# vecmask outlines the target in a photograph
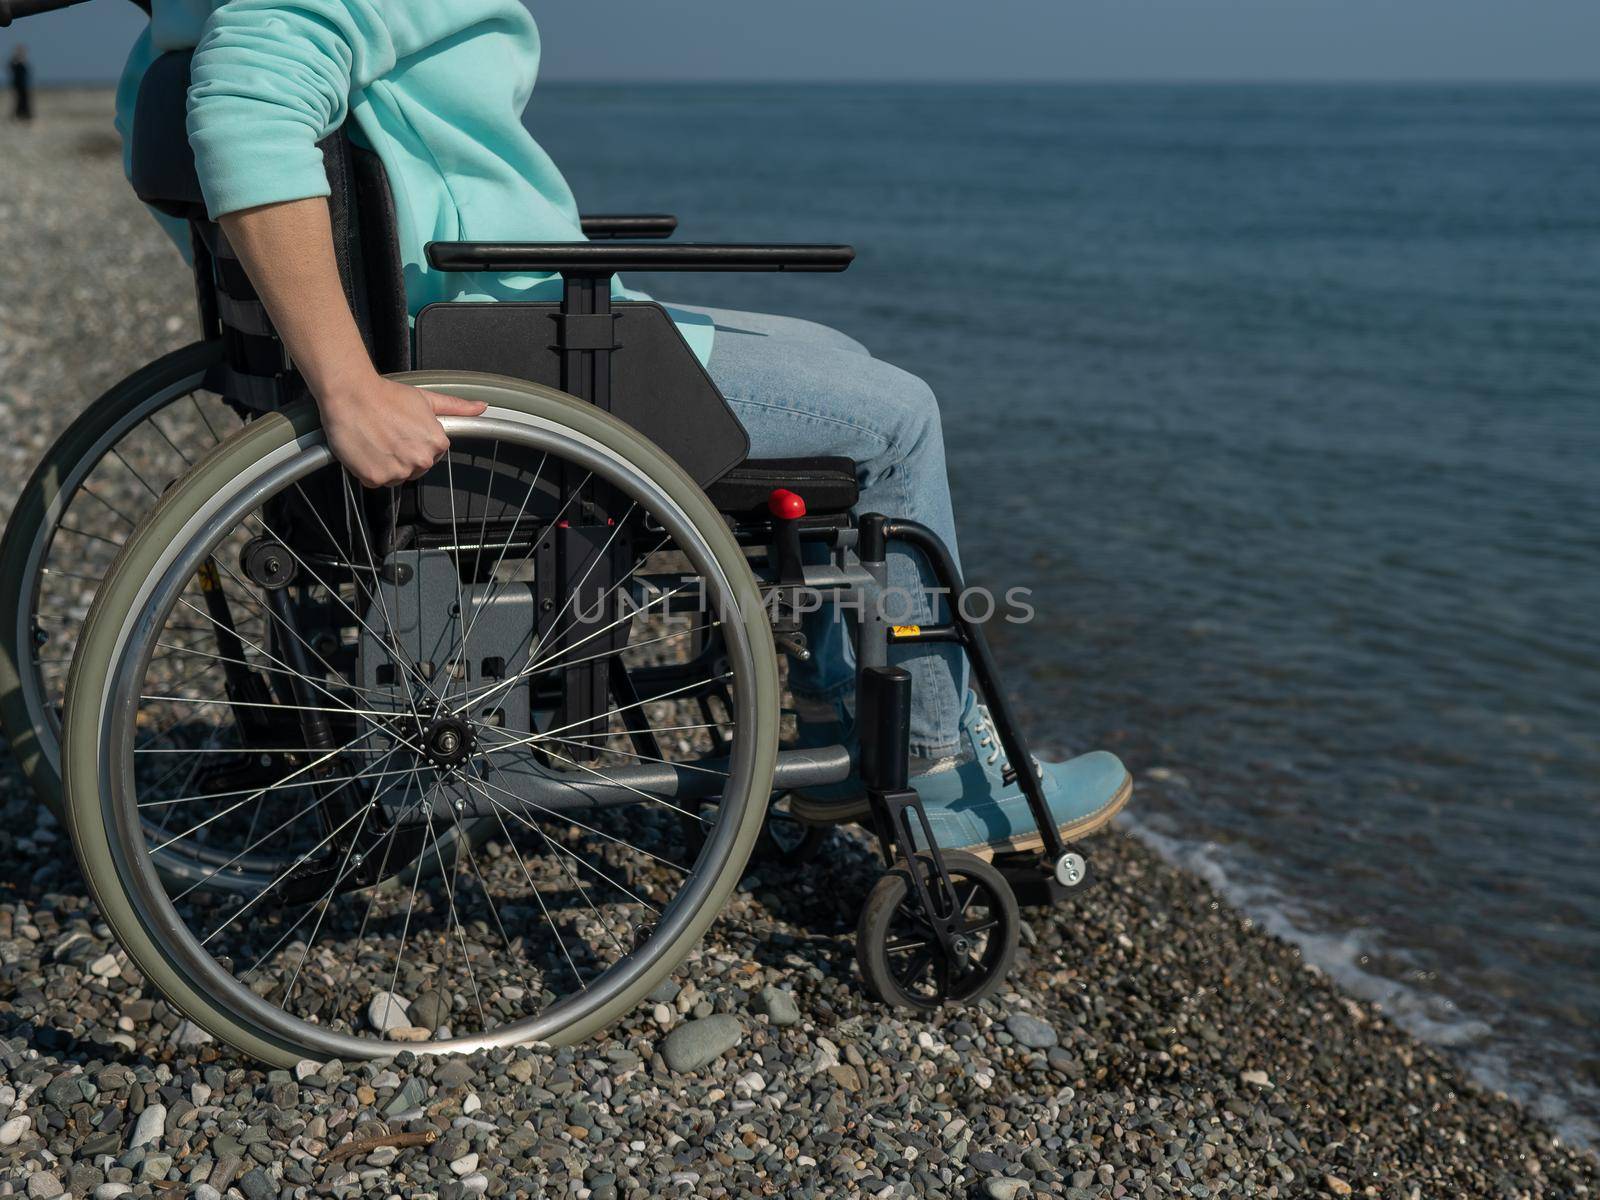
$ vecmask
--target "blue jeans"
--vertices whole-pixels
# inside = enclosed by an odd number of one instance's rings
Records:
[[[793,318],[674,304],[712,317],[716,336],[707,369],[750,435],[752,458],[839,455],[857,461],[861,490],[856,513],[874,512],[923,522],[956,551],[956,539],[938,407],[931,389],[917,377],[873,357],[862,344],[827,326]],[[895,648],[890,658],[913,676],[912,753],[931,759],[957,754],[965,688],[965,659],[955,646],[931,645]],[[804,630],[813,653],[809,663],[790,661],[789,686],[798,697],[852,702],[855,676],[854,647],[838,611],[827,606],[807,617]],[[948,619],[948,607],[933,590],[938,584],[920,552],[896,549],[889,557],[890,616],[898,623],[932,624]]]

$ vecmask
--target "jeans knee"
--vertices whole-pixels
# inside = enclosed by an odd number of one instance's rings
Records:
[[[931,387],[919,377],[897,368],[891,368],[895,375],[894,388],[886,390],[888,401],[884,407],[885,414],[893,414],[894,428],[890,439],[894,446],[895,457],[902,459],[932,444],[942,447],[942,427],[938,401]]]

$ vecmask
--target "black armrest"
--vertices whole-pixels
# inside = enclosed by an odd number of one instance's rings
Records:
[[[845,270],[854,258],[854,248],[845,245],[637,244],[435,242],[426,245],[427,259],[435,269],[456,272],[560,272],[563,276],[601,278],[623,271],[781,271],[836,272]]]
[[[623,238],[658,239],[671,237],[677,227],[677,217],[666,214],[627,214],[623,215],[586,215],[581,217],[582,230],[586,237],[595,240],[603,240]]]

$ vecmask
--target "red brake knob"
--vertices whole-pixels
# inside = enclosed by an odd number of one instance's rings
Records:
[[[770,493],[767,504],[769,510],[774,517],[784,520],[792,520],[805,516],[807,511],[803,497],[792,491],[782,488],[776,488]]]

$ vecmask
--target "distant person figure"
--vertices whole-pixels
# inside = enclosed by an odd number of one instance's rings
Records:
[[[10,60],[11,83],[14,97],[14,119],[21,121],[27,121],[32,119],[31,86],[31,71],[25,46],[18,45],[14,50]]]

